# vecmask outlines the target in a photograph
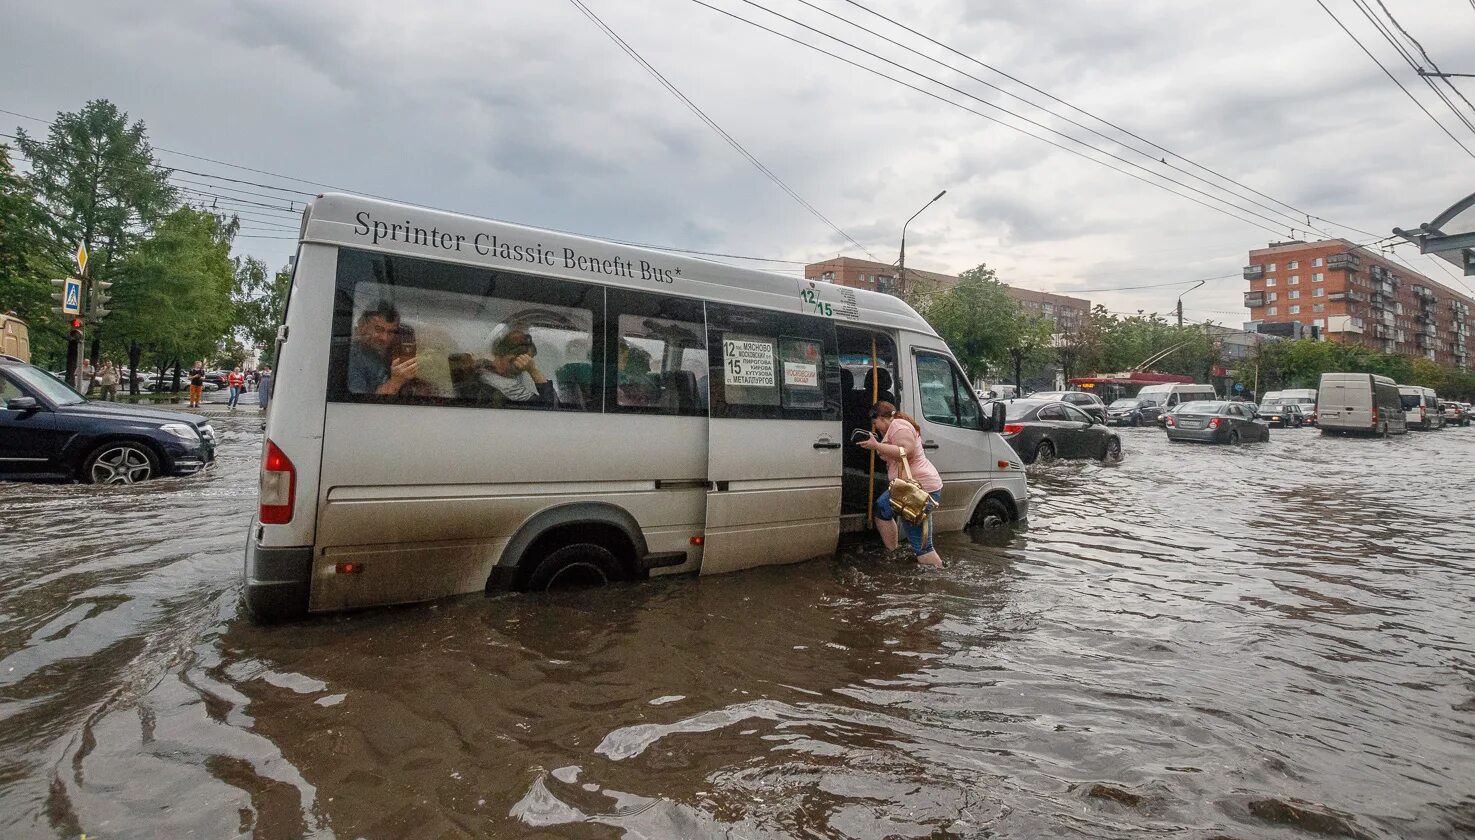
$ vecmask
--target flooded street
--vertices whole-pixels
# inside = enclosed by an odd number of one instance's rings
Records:
[[[214,419],[223,439],[213,476],[115,488],[0,484],[0,837],[715,837],[1446,838],[1475,836],[1475,532],[1468,468],[1475,460],[1475,427],[1382,440],[1324,439],[1313,430],[1274,430],[1270,443],[1234,448],[1168,444],[1159,430],[1123,430],[1124,464],[1055,464],[1031,471],[1032,526],[999,545],[952,533],[938,539],[951,568],[934,573],[888,563],[869,545],[805,565],[549,596],[476,597],[260,629],[240,609],[241,550],[254,503],[259,426],[254,411]]]

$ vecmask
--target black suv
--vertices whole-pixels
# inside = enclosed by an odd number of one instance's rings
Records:
[[[43,370],[12,357],[0,355],[0,479],[72,478],[91,483],[130,484],[161,475],[189,475],[213,464],[216,435],[205,416],[117,403],[90,401]]]

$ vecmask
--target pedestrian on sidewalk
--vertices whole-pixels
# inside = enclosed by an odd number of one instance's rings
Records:
[[[111,360],[106,360],[103,364],[98,379],[101,390],[101,399],[105,401],[114,401],[116,397],[116,392],[120,377],[117,369]]]
[[[234,410],[237,406],[241,394],[244,389],[245,379],[240,367],[236,366],[227,376],[227,384],[229,389],[228,402],[228,406],[230,410]]]
[[[273,377],[272,372],[269,366],[264,366],[258,370],[259,378],[257,393],[260,410],[264,413],[267,409],[271,395]]]
[[[83,358],[80,374],[80,388],[81,392],[84,396],[89,392],[96,377],[96,371],[90,359]]]
[[[205,372],[203,365],[203,360],[196,360],[193,367],[189,371],[189,387],[188,391],[190,408],[199,408],[203,391]]]

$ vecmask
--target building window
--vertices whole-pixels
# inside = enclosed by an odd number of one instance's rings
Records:
[[[1273,287],[1277,285],[1275,278],[1271,277],[1267,277],[1265,281],[1266,287]]]
[[[1317,273],[1313,273],[1313,282],[1324,282],[1324,274],[1320,272],[1315,272]]]
[[[1313,321],[1313,325],[1319,328],[1324,330],[1326,327],[1326,319],[1316,319]]]
[[[1272,262],[1265,265],[1265,272],[1274,272],[1276,269],[1276,263]]]
[[[1320,303],[1313,304],[1312,311],[1317,313],[1325,311],[1325,305]]]
[[[1291,315],[1296,315],[1300,314],[1300,309],[1301,309],[1299,305],[1290,305],[1288,312]]]
[[[1269,306],[1266,310],[1266,316],[1274,316],[1278,314],[1278,308],[1274,306]]]
[[[1296,300],[1300,298],[1300,294],[1299,290],[1291,290],[1288,294],[1288,299]]]
[[[1295,270],[1299,268],[1299,261],[1293,260],[1288,263],[1288,270]]]
[[[1288,285],[1298,285],[1300,281],[1299,275],[1290,275],[1288,281]]]
[[[1320,257],[1314,258],[1312,263],[1313,267],[1324,267],[1324,259]]]
[[[1266,298],[1267,302],[1275,302],[1278,298],[1277,293],[1272,292],[1267,294]]]
[[[1317,287],[1312,290],[1312,297],[1321,297],[1325,295],[1325,291],[1324,287]]]

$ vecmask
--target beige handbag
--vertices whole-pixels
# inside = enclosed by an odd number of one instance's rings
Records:
[[[910,523],[916,525],[925,521],[933,501],[930,496],[912,476],[906,451],[901,449],[901,460],[905,476],[892,479],[889,485],[892,507]]]

